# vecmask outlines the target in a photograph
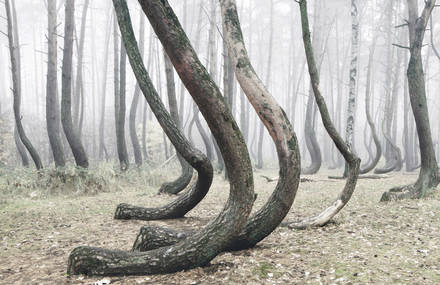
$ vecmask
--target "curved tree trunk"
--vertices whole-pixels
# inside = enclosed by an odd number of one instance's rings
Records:
[[[307,10],[307,4],[306,0],[300,0],[301,17],[303,38],[306,55],[309,68],[309,72],[316,101],[319,109],[324,126],[336,146],[343,156],[348,167],[348,175],[345,187],[336,200],[332,205],[316,216],[310,217],[298,222],[287,223],[288,227],[298,229],[303,229],[309,227],[322,226],[328,223],[349,201],[355,189],[360,169],[360,159],[354,154],[350,148],[350,144],[346,144],[337,131],[331,119],[324,99],[320,92],[319,81],[319,76],[314,57],[313,50],[310,38],[310,33]],[[352,0],[352,8],[353,30],[357,22],[357,9],[356,0]]]
[[[174,122],[180,131],[182,131],[182,125],[179,119],[175,87],[174,74],[173,66],[167,54],[164,51],[164,57],[166,73],[167,85],[167,90],[169,106],[171,117]],[[181,166],[182,173],[175,181],[163,184],[159,190],[159,193],[177,194],[183,190],[188,186],[191,181],[193,173],[193,169],[178,152],[177,157]]]
[[[369,172],[374,169],[377,165],[381,157],[382,153],[382,149],[379,138],[378,138],[376,129],[373,118],[372,118],[370,110],[371,105],[370,101],[371,93],[371,80],[375,49],[377,37],[376,35],[370,48],[369,61],[367,71],[367,77],[365,99],[365,108],[368,125],[369,125],[376,149],[376,153],[374,157],[370,163],[360,170],[360,174],[365,174]]]
[[[412,198],[421,198],[431,193],[439,183],[440,179],[432,140],[426,96],[425,83],[421,53],[426,27],[432,12],[436,4],[436,0],[429,0],[425,1],[425,6],[420,16],[418,14],[418,5],[417,0],[407,0],[409,15],[408,25],[410,38],[410,50],[411,54],[407,72],[410,98],[416,124],[420,147],[421,159],[421,167],[418,179],[415,184],[393,188],[386,192],[382,196],[381,201],[385,201]]]
[[[249,219],[244,229],[233,243],[229,246],[228,250],[239,250],[252,247],[269,235],[282,221],[290,209],[295,197],[300,178],[300,155],[296,137],[292,127],[285,113],[266,88],[255,72],[249,59],[244,43],[235,2],[234,0],[220,0],[224,29],[224,39],[227,43],[230,57],[237,78],[244,92],[272,137],[277,149],[280,169],[278,183],[272,195],[263,207]],[[143,227],[133,246],[133,250],[144,251],[167,245],[171,245],[187,238],[192,233],[183,233],[178,231],[158,229],[154,227]]]
[[[15,122],[16,128],[20,139],[23,144],[31,156],[37,169],[39,170],[43,168],[43,166],[39,155],[28,138],[24,130],[21,120],[21,74],[21,70],[19,44],[17,21],[12,19],[11,9],[10,5],[9,0],[6,0],[5,3],[7,26],[7,32],[10,56],[12,77],[13,91],[13,106]]]
[[[58,92],[57,67],[57,21],[56,0],[48,0],[47,4],[48,16],[48,59],[47,74],[46,97],[46,116],[47,130],[52,153],[56,167],[65,167],[65,159],[60,133],[60,110]]]
[[[65,10],[65,19],[64,42],[63,56],[62,75],[62,88],[61,111],[61,118],[63,129],[75,159],[77,165],[84,168],[88,168],[88,159],[83,146],[73,127],[71,107],[72,79],[72,67],[73,45],[74,15],[75,1],[73,0],[71,1],[66,1]]]
[[[136,84],[135,91],[133,96],[132,103],[130,109],[129,120],[129,124],[130,136],[132,144],[135,161],[135,164],[139,167],[143,164],[141,149],[136,129],[136,116],[137,112],[140,93],[140,89],[139,84]],[[145,36],[145,18],[142,12],[140,12],[140,24],[139,47],[141,56],[145,55],[144,54]]]
[[[168,273],[205,265],[232,243],[245,224],[253,203],[253,181],[251,164],[243,138],[230,112],[225,103],[219,90],[197,57],[177,19],[172,9],[166,0],[139,0],[142,7],[168,54],[179,75],[205,117],[220,147],[229,173],[234,173],[230,180],[230,196],[224,209],[215,220],[202,230],[192,235],[185,240],[170,247],[164,247],[151,251],[140,253],[135,253],[86,247],[81,247],[74,250],[69,257],[68,274],[116,275]],[[122,33],[127,44],[127,49],[137,48],[135,41],[130,43],[127,39],[134,38],[132,29],[123,24],[130,23],[128,8],[124,0],[114,0],[114,4],[120,20]],[[130,60],[134,66],[142,62],[141,56]],[[181,153],[188,158],[191,153]],[[174,134],[180,133],[176,127]],[[175,145],[185,151],[183,147]]]

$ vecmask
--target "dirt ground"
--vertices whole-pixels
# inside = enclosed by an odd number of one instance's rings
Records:
[[[228,184],[220,177],[216,177],[214,185],[206,199],[183,219],[157,222],[119,221],[113,219],[113,212],[117,203],[124,202],[154,207],[175,199],[175,197],[156,195],[157,187],[137,186],[132,183],[120,186],[120,190],[86,196],[70,195],[42,198],[35,194],[11,196],[0,196],[0,284],[294,284],[299,283],[322,284],[388,284],[395,283],[418,284],[440,284],[440,194],[425,200],[384,203],[378,202],[383,191],[395,186],[415,181],[417,175],[400,173],[383,180],[360,180],[354,195],[348,206],[336,218],[333,223],[323,228],[298,231],[285,228],[279,228],[255,248],[233,253],[224,253],[215,258],[209,267],[164,275],[129,277],[104,277],[66,276],[67,257],[73,248],[83,245],[129,250],[140,227],[145,224],[151,224],[176,228],[202,227],[221,210],[228,193]],[[329,180],[326,173],[311,177],[315,182],[302,183],[292,210],[286,219],[291,220],[317,212],[334,200],[344,185],[344,180]],[[256,171],[255,182],[258,198],[253,209],[259,208],[272,192],[276,183],[267,183]],[[276,171],[264,171],[265,175],[276,176]]]

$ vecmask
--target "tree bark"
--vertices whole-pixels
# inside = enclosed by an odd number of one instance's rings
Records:
[[[351,0],[351,12],[352,26],[351,33],[352,31],[351,40],[351,59],[350,63],[349,86],[349,93],[347,111],[346,131],[345,132],[346,137],[345,138],[346,143],[351,151],[354,150],[354,139],[355,117],[357,97],[358,66],[359,44],[359,25],[358,4],[358,0]],[[344,176],[347,176],[348,169],[348,165],[346,161]]]
[[[425,83],[421,53],[425,32],[428,22],[436,3],[436,0],[429,0],[425,1],[424,9],[419,17],[418,12],[418,5],[417,0],[407,0],[409,16],[408,23],[410,43],[410,59],[407,71],[409,90],[411,105],[414,114],[419,141],[421,157],[421,167],[418,179],[415,184],[397,187],[391,189],[382,195],[381,201],[399,200],[409,198],[415,199],[424,197],[433,192],[440,181],[436,159],[432,140],[426,96]]]
[[[47,4],[48,16],[48,61],[47,74],[46,97],[46,116],[47,130],[52,153],[56,167],[65,167],[65,162],[64,153],[60,133],[60,109],[58,97],[57,63],[57,21],[56,0],[48,0]]]
[[[350,144],[347,144],[339,134],[330,118],[326,103],[321,93],[319,85],[319,75],[315,60],[310,36],[310,32],[308,20],[307,4],[307,0],[300,0],[301,20],[304,46],[308,63],[310,76],[315,97],[321,116],[325,128],[338,149],[343,156],[348,167],[348,175],[344,189],[339,195],[334,203],[318,215],[307,218],[302,221],[287,223],[288,227],[298,229],[325,225],[348,203],[355,189],[360,169],[360,159],[354,154],[350,148]],[[356,3],[352,2],[352,9],[353,25],[356,25]]]
[[[63,56],[62,75],[62,88],[61,111],[61,118],[63,129],[75,159],[77,165],[84,168],[88,168],[89,164],[88,159],[83,146],[73,126],[72,117],[71,104],[72,82],[72,67],[73,45],[74,15],[75,6],[75,0],[70,1],[66,1],[65,8],[65,19],[64,42]]]
[[[143,9],[150,21],[158,37],[161,41],[176,70],[206,119],[221,149],[229,173],[234,173],[230,181],[230,196],[224,209],[216,219],[205,228],[189,237],[184,241],[169,247],[164,247],[151,251],[140,253],[135,253],[86,247],[81,247],[74,250],[69,257],[68,274],[113,275],[123,275],[169,273],[205,265],[232,243],[245,224],[253,203],[253,181],[251,164],[243,138],[230,112],[225,103],[219,90],[197,57],[175,15],[172,9],[166,0],[160,0],[146,1],[140,0]],[[114,0],[115,8],[119,16],[121,24],[130,22],[128,8],[124,0]],[[134,66],[142,62],[139,55],[135,60],[129,60]],[[128,32],[133,40],[133,30],[122,29],[123,36]],[[127,49],[138,46],[134,43],[130,45],[127,40]],[[176,127],[174,134],[180,134]],[[183,146],[175,145],[183,150]]]
[[[132,144],[135,161],[135,163],[138,167],[142,166],[142,162],[143,164],[141,149],[136,129],[136,118],[139,100],[140,93],[140,89],[139,84],[136,84],[135,91],[133,96],[132,103],[130,109],[129,120],[129,124],[130,136]],[[139,43],[139,47],[141,56],[145,55],[144,54],[145,36],[145,17],[141,11],[140,14],[140,20]]]
[[[302,169],[302,174],[309,175],[316,174],[321,167],[322,161],[322,156],[320,147],[316,136],[314,114],[315,101],[312,86],[310,86],[306,110],[306,116],[304,126],[304,136],[307,149],[310,155],[311,161],[310,165]],[[320,72],[322,60],[321,52],[322,46],[322,40],[321,31],[322,27],[319,25],[320,19],[320,15],[321,7],[319,1],[315,1],[314,21],[313,36],[312,42],[314,55],[319,61],[318,68],[318,72]]]
[[[13,106],[15,122],[15,125],[21,141],[24,145],[31,156],[38,171],[43,168],[43,166],[40,157],[38,153],[27,136],[22,125],[21,108],[21,78],[20,47],[19,43],[17,21],[12,18],[10,3],[9,0],[5,0],[5,4],[7,25],[7,32],[10,56],[13,91]],[[14,11],[12,11],[15,15]]]

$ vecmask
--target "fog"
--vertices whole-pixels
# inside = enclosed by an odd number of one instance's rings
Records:
[[[387,13],[388,1],[373,1],[359,1],[360,31],[358,58],[356,117],[355,126],[355,152],[366,162],[369,156],[367,149],[375,150],[371,137],[371,131],[366,122],[365,101],[366,80],[370,48],[376,36],[377,40],[372,69],[371,100],[371,111],[383,149],[387,148],[382,128],[387,125],[382,123],[386,114],[390,114],[390,136],[405,157],[404,120],[405,109],[409,111],[408,124],[414,124],[409,101],[405,99],[406,70],[409,53],[407,46],[408,28],[402,25],[407,18],[406,1],[395,0],[391,14]],[[306,107],[310,89],[310,81],[303,46],[300,17],[298,4],[292,0],[273,0],[273,42],[270,46],[271,30],[270,1],[237,0],[241,25],[250,57],[256,71],[289,117],[299,140],[303,165],[310,165],[310,155],[307,149],[305,135]],[[99,120],[101,112],[105,111],[105,143],[110,159],[117,161],[115,125],[113,79],[113,34],[110,39],[108,73],[104,74],[106,43],[106,31],[113,28],[112,1],[91,0],[86,20],[83,71],[84,122],[82,128],[82,140],[91,163],[95,165],[101,161],[99,157]],[[21,114],[25,130],[41,156],[45,167],[53,163],[46,126],[47,22],[46,0],[16,0],[21,57],[22,87],[22,99]],[[318,33],[319,48],[316,56],[320,64],[321,87],[333,119],[341,135],[344,136],[349,88],[349,78],[351,43],[350,1],[317,1],[309,1],[309,15],[313,34]],[[187,19],[185,29],[193,44],[200,28],[200,44],[197,50],[201,62],[209,67],[209,33],[210,21],[215,21],[216,82],[223,91],[223,60],[222,23],[218,2],[215,19],[210,18],[210,1],[189,1],[175,0],[169,2],[182,22],[186,2]],[[433,29],[426,32],[422,57],[424,66],[430,121],[437,157],[440,157],[440,109],[440,61],[433,49],[433,44],[440,47],[440,12],[434,9],[433,16]],[[1,136],[8,137],[8,143],[0,146],[7,155],[4,163],[12,167],[19,166],[21,162],[12,139],[13,133],[12,86],[5,14],[3,2],[0,6],[0,44],[0,114],[2,121],[7,127]],[[144,59],[154,83],[164,102],[168,107],[165,71],[162,48],[146,18],[145,46]],[[239,84],[235,83],[232,111],[240,127],[243,127],[242,112],[248,113],[249,125],[247,144],[252,158],[256,163],[258,154],[258,136],[260,121],[240,90]],[[322,153],[323,167],[343,167],[343,162],[323,126],[316,108],[313,115],[316,135]],[[180,91],[183,87],[176,74],[177,102],[184,93],[183,124],[185,133],[203,152],[205,148],[197,127],[193,126],[192,135],[188,133],[193,114],[191,95]],[[163,150],[163,136],[159,126],[147,107],[147,147],[161,161],[167,160],[168,151]],[[128,115],[136,84],[130,65],[127,65],[127,97],[126,138],[130,162],[134,160],[128,128]],[[58,93],[61,93],[61,75],[64,22],[64,5],[58,1]],[[72,74],[76,74],[79,35],[84,1],[78,0],[75,4],[75,38]],[[263,143],[264,167],[277,167],[276,153],[271,139],[265,129]],[[144,16],[137,1],[128,0],[136,34],[139,30],[139,18]],[[137,112],[137,132],[140,140],[142,136],[143,112],[146,101],[141,97]],[[106,103],[104,109],[100,102],[105,91]],[[414,126],[408,136],[416,138]],[[107,77],[107,83],[103,91],[103,79]],[[202,121],[205,131],[209,131],[207,124]],[[69,161],[73,163],[72,155],[68,153]],[[386,109],[388,99],[391,103],[390,108]],[[204,8],[200,14],[200,4]],[[74,88],[76,83],[73,75]]]

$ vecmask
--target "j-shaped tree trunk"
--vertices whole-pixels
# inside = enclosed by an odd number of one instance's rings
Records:
[[[12,18],[11,6],[9,0],[5,0],[5,4],[7,25],[7,32],[10,55],[13,91],[13,106],[15,122],[15,126],[19,136],[19,138],[31,156],[37,169],[39,170],[43,168],[43,166],[39,155],[28,138],[25,132],[22,124],[21,107],[21,77],[20,50],[18,34],[17,20]]]
[[[229,56],[239,83],[244,92],[269,132],[276,146],[280,167],[278,183],[272,195],[263,207],[249,219],[244,229],[233,243],[229,246],[227,250],[239,250],[252,247],[269,235],[282,221],[290,209],[295,197],[300,177],[300,155],[296,137],[292,127],[285,113],[269,92],[254,70],[248,56],[245,46],[236,7],[235,0],[220,0],[224,31],[223,36],[228,46]],[[175,231],[158,229],[154,227],[143,227],[133,247],[134,250],[144,251],[167,245],[171,245],[185,239],[192,234]]]
[[[175,97],[170,99],[170,106],[171,114],[167,112],[156,90],[153,85],[143,62],[137,60],[141,55],[140,51],[133,45],[137,42],[131,34],[132,29],[130,21],[120,21],[120,29],[124,32],[122,36],[127,49],[127,53],[133,70],[138,82],[139,86],[158,121],[173,144],[176,148],[178,153],[182,153],[181,158],[189,161],[198,173],[198,181],[191,189],[169,204],[158,208],[147,208],[125,204],[118,205],[115,214],[115,219],[131,219],[148,220],[169,219],[182,217],[189,211],[195,207],[206,195],[212,182],[213,174],[213,170],[209,159],[196,149],[185,139],[178,119],[177,104]],[[167,73],[173,72],[173,67],[167,54],[164,53]],[[168,83],[174,84],[174,79],[169,77]],[[191,179],[192,173],[192,168],[187,164],[190,169],[189,179]]]
[[[121,41],[120,59],[119,56],[119,48],[118,50],[119,43],[118,36],[119,38],[117,21],[115,18],[114,25],[114,61],[115,65],[114,68],[115,76],[114,80],[115,98],[114,102],[116,139],[117,143],[117,151],[120,164],[120,169],[124,171],[128,170],[129,166],[128,152],[127,151],[125,136],[125,125],[126,103],[126,59],[127,57],[124,45]]]
[[[371,104],[371,83],[372,85],[371,79],[374,59],[374,55],[376,46],[377,36],[375,36],[372,44],[370,48],[369,60],[367,70],[367,76],[365,96],[365,109],[368,125],[369,125],[376,149],[376,153],[370,163],[360,170],[360,174],[365,174],[369,172],[374,169],[377,165],[381,157],[382,153],[382,149],[379,138],[378,138],[375,124],[370,112]]]
[[[132,144],[135,161],[136,166],[140,167],[143,162],[141,149],[136,129],[136,118],[139,100],[140,93],[140,89],[139,84],[136,84],[135,91],[133,96],[132,103],[130,108],[129,121],[129,125],[130,137]],[[139,43],[139,47],[141,56],[145,55],[144,54],[145,36],[145,17],[141,11],[140,14],[140,20]]]
[[[188,39],[172,9],[166,0],[139,0],[142,7],[183,82],[204,116],[215,137],[222,152],[229,173],[234,173],[230,180],[230,196],[224,209],[215,220],[203,229],[184,240],[172,246],[141,253],[126,252],[87,247],[77,248],[69,255],[68,274],[111,275],[123,275],[169,273],[205,265],[232,243],[245,225],[253,203],[253,185],[252,168],[248,153],[242,136],[236,123],[224,101],[221,93],[197,57]],[[132,29],[126,28],[130,22],[128,9],[125,0],[113,0],[121,25],[122,35],[126,39],[127,49],[137,48],[136,42],[127,40],[134,37]],[[175,145],[189,161],[191,155],[183,145]],[[129,60],[133,66],[139,65],[143,60],[140,56]],[[176,127],[171,135],[175,135],[180,133]]]
[[[72,80],[72,68],[73,46],[74,16],[75,0],[70,1],[66,1],[65,8],[65,18],[64,41],[62,73],[62,88],[61,111],[61,120],[64,132],[73,154],[77,165],[84,168],[88,168],[89,164],[87,155],[81,142],[73,126],[71,106]]]
[[[393,188],[386,192],[382,196],[381,201],[386,201],[410,198],[421,198],[426,196],[432,192],[440,182],[437,163],[432,140],[426,96],[425,83],[421,53],[425,32],[428,22],[436,3],[436,0],[429,0],[425,1],[424,8],[421,14],[418,15],[418,0],[407,0],[409,16],[408,22],[410,45],[410,59],[407,71],[410,99],[415,119],[419,141],[421,157],[421,167],[418,179],[415,184]]]
[[[345,159],[348,170],[348,174],[345,187],[336,200],[332,205],[316,216],[309,217],[301,221],[287,223],[288,227],[298,229],[302,229],[310,227],[323,226],[329,222],[349,201],[355,189],[360,169],[360,160],[352,151],[349,144],[346,144],[336,129],[331,119],[324,99],[321,93],[319,83],[319,75],[315,61],[310,36],[310,32],[308,19],[307,4],[306,0],[300,0],[301,20],[304,45],[309,68],[309,72],[315,97],[321,116],[325,128],[338,149]],[[356,0],[352,1],[352,11],[353,25],[357,24],[357,9]]]
[[[56,0],[47,0],[48,20],[48,57],[46,95],[46,116],[47,130],[52,153],[56,167],[65,167],[65,158],[60,133],[60,128],[61,124],[60,117],[60,110],[58,92],[57,63],[57,19]]]
[[[171,117],[174,122],[180,131],[182,131],[182,124],[179,118],[177,102],[175,86],[173,66],[167,54],[164,52],[165,69],[166,73],[167,87],[168,100]],[[188,186],[191,181],[193,173],[193,169],[178,152],[177,157],[181,166],[182,172],[180,176],[174,181],[168,183],[164,183],[159,190],[159,193],[177,194],[183,190]]]

